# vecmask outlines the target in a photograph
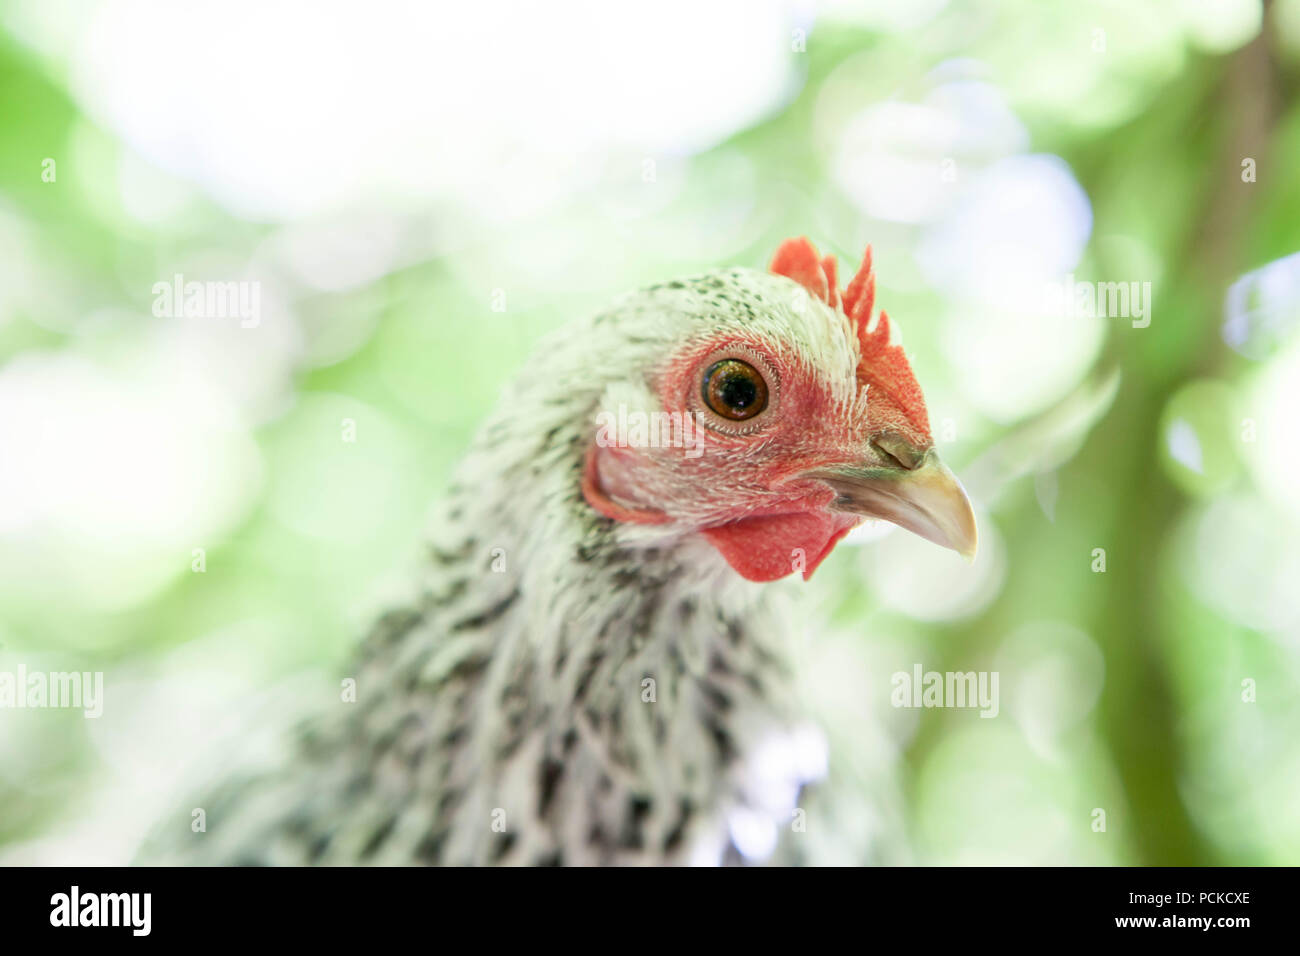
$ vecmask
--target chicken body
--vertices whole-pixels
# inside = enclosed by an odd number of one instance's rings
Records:
[[[799,788],[825,764],[819,736],[800,721],[792,690],[789,618],[781,588],[759,583],[798,569],[809,573],[860,514],[837,513],[849,494],[832,481],[772,477],[777,463],[822,467],[845,454],[837,433],[880,429],[866,418],[863,341],[837,295],[781,275],[731,269],[649,288],[547,341],[480,432],[438,509],[416,597],[381,617],[363,646],[355,672],[357,698],[307,726],[293,759],[270,773],[238,781],[209,796],[199,859],[227,863],[625,864],[716,863],[767,851],[776,834],[788,832]],[[738,337],[750,352],[770,346],[782,393],[773,411],[792,417],[783,433],[711,433],[698,460],[678,449],[594,449],[594,424],[603,409],[662,410],[673,402],[675,374],[693,396],[694,357]],[[880,410],[895,437],[907,426],[907,405],[886,399]]]

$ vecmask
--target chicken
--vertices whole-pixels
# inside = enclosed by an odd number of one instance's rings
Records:
[[[798,788],[816,773],[818,744],[795,707],[779,591],[766,583],[797,572],[808,578],[847,532],[866,518],[883,518],[969,557],[977,547],[974,517],[964,490],[934,452],[923,396],[884,312],[873,318],[871,253],[841,294],[834,257],[822,258],[806,238],[782,244],[767,274],[737,267],[648,287],[550,340],[517,379],[474,443],[441,504],[416,598],[382,616],[363,645],[355,673],[356,699],[306,727],[295,756],[270,773],[234,782],[203,799],[208,829],[190,841],[202,861],[231,863],[628,864],[716,863],[736,859],[736,828],[759,819],[788,831]],[[600,428],[620,418],[649,428]]]

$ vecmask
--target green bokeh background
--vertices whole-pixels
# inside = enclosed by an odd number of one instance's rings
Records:
[[[173,755],[200,753],[234,702],[341,668],[384,587],[416,564],[425,512],[506,380],[522,371],[539,336],[639,285],[724,264],[762,266],[783,237],[806,234],[851,269],[868,240],[877,248],[881,301],[901,326],[935,421],[953,423],[942,452],[958,473],[993,476],[974,488],[992,564],[968,570],[890,538],[836,551],[805,592],[825,618],[800,650],[832,744],[833,823],[811,837],[831,861],[1137,864],[1280,864],[1300,861],[1300,488],[1294,380],[1300,373],[1296,288],[1268,300],[1273,325],[1236,351],[1222,337],[1227,289],[1236,279],[1300,251],[1300,3],[949,3],[911,27],[832,9],[789,17],[790,96],[709,147],[653,155],[611,147],[585,189],[504,222],[426,197],[356,203],[410,231],[450,236],[438,250],[416,242],[379,274],[341,290],[313,288],[261,255],[298,224],[242,218],[199,183],[158,169],[71,92],[72,56],[32,42],[17,4],[0,26],[0,384],[0,417],[10,419],[0,457],[14,514],[0,525],[0,668],[103,670],[111,697],[101,726],[72,712],[0,713],[0,857],[30,863],[122,860],[145,820],[182,775]],[[1153,282],[1153,322],[1144,330],[1107,318],[1091,358],[1019,414],[972,400],[953,328],[980,321],[981,308],[929,280],[913,261],[927,224],[886,221],[847,196],[834,151],[853,116],[877,103],[922,103],[954,61],[999,95],[1028,135],[1019,153],[1058,156],[1086,195],[1093,220],[1076,276]],[[263,326],[174,338],[151,313],[152,285],[209,257],[244,264],[263,284]],[[889,675],[919,662],[928,670],[1000,670],[1003,702],[997,720],[954,709],[901,713],[888,707]],[[279,355],[259,400],[194,407],[160,369],[188,378],[198,349],[217,393],[262,375],[224,344],[252,336]],[[188,440],[175,518],[143,532],[118,502],[150,512],[130,469],[139,451],[165,456]],[[905,142],[901,161],[935,164],[934,189],[967,189],[998,158]],[[122,200],[122,169],[184,196],[184,213],[143,222]],[[1010,387],[1032,356],[1012,322],[989,325]],[[20,496],[51,487],[51,501],[102,502],[80,514],[24,514]],[[1117,372],[1115,397],[1079,422],[1059,413]],[[924,614],[927,569],[973,597]],[[897,554],[923,562],[892,598],[874,569]],[[62,451],[36,457],[16,436],[35,434]],[[150,733],[174,722],[173,752],[150,744]],[[72,425],[83,411],[98,423],[92,446]],[[637,41],[632,30],[606,37],[612,48]],[[42,181],[44,158],[57,160],[57,181]],[[355,422],[357,442],[340,441],[342,420]],[[191,571],[194,548],[205,550],[206,571]],[[1242,181],[1245,157],[1256,160],[1256,181]]]

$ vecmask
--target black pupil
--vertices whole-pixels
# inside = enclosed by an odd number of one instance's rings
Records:
[[[733,373],[725,378],[719,391],[722,401],[730,408],[738,410],[744,410],[754,403],[759,395],[753,380],[741,374]]]
[[[734,421],[747,420],[763,412],[768,400],[767,387],[759,373],[748,364],[736,359],[724,359],[710,367],[702,384],[703,400],[715,414]]]

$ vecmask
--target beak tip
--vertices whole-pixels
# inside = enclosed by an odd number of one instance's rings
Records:
[[[965,500],[966,513],[964,517],[962,532],[957,543],[953,548],[969,564],[974,564],[977,556],[979,543],[978,527],[973,509],[963,489],[962,495]]]
[[[968,497],[965,501],[966,512],[963,531],[959,538],[958,545],[954,548],[968,564],[974,564],[977,556],[979,544],[978,526]]]

